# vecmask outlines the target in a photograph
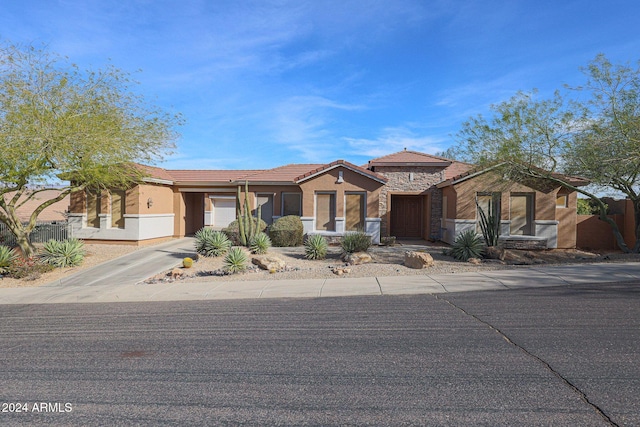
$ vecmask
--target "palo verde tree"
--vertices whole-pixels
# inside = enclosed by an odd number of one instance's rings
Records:
[[[111,66],[98,70],[82,70],[67,59],[42,48],[3,43],[0,50],[0,219],[15,236],[24,256],[31,256],[35,250],[28,236],[35,226],[39,214],[47,207],[71,193],[85,189],[125,188],[142,178],[142,170],[136,167],[135,162],[148,164],[160,160],[173,146],[177,135],[174,128],[182,122],[180,115],[173,115],[147,103],[143,97],[133,91],[134,82],[129,74]],[[43,191],[52,188],[59,190],[59,196],[42,202],[33,212],[26,223],[22,223],[16,212],[19,207]],[[69,184],[61,187],[61,180],[69,180]]]
[[[569,100],[558,91],[552,99],[537,99],[536,92],[520,92],[507,101],[492,106],[492,118],[478,116],[465,121],[457,135],[459,144],[453,152],[461,159],[496,168],[504,175],[513,179],[563,187],[586,196],[598,208],[600,219],[610,224],[619,247],[626,252],[639,252],[640,238],[633,248],[628,248],[615,222],[606,215],[607,207],[594,192],[576,185],[573,176],[577,175],[587,179],[598,188],[614,189],[633,200],[636,214],[636,237],[640,237],[640,198],[638,191],[640,168],[640,146],[638,138],[640,134],[640,72],[627,66],[613,66],[600,54],[585,70],[588,79],[586,85],[577,88],[584,96],[579,100]]]

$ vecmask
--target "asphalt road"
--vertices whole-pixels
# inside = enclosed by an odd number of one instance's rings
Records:
[[[532,425],[577,426],[640,425],[640,284],[606,285],[394,297],[353,297],[314,299],[92,304],[0,305],[0,425],[492,425]]]

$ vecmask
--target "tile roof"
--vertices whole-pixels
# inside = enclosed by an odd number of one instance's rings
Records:
[[[370,166],[399,165],[399,164],[408,165],[429,165],[438,166],[440,165],[445,166],[452,163],[452,160],[441,157],[408,150],[404,150],[399,152],[394,153],[374,159],[370,160],[368,164]]]
[[[18,218],[22,221],[28,221],[34,210],[44,202],[52,199],[60,195],[60,190],[53,189],[39,192],[33,196],[34,197],[16,210]],[[66,197],[44,209],[38,216],[38,221],[48,222],[53,221],[66,221],[66,214],[69,210],[70,198],[68,194]],[[7,193],[3,195],[5,200],[9,200],[15,193]],[[20,199],[24,201],[24,197]]]
[[[267,170],[257,171],[244,177],[251,182],[282,182],[291,183],[295,182],[297,177],[309,171],[317,168],[323,166],[322,164],[289,164],[286,165]]]
[[[173,181],[180,182],[209,182],[228,183],[243,179],[249,175],[262,171],[254,170],[167,170],[167,173],[171,176]]]
[[[338,166],[343,166],[368,177],[379,181],[384,183],[388,180],[384,176],[367,169],[342,160],[338,160],[328,164],[321,165],[315,169],[309,171],[299,176],[294,179],[295,182],[300,182],[311,177],[323,172],[334,168]]]
[[[445,174],[445,181],[467,172],[473,169],[475,165],[461,162],[455,161],[444,170]]]

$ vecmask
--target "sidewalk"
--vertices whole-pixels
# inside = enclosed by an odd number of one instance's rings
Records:
[[[607,283],[640,280],[640,263],[632,262],[541,266],[482,272],[412,276],[294,280],[242,281],[201,283],[186,283],[180,282],[153,284],[140,283],[143,279],[178,263],[184,253],[188,253],[193,244],[190,239],[182,239],[141,250],[57,282],[36,288],[10,288],[0,289],[0,304],[86,303],[99,302],[124,302],[280,298],[308,298],[365,295],[395,295],[430,294],[484,290],[502,290],[537,287],[565,286],[587,283]]]

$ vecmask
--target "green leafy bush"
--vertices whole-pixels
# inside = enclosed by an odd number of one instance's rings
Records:
[[[367,234],[362,231],[358,231],[354,232],[350,232],[342,237],[340,243],[343,253],[367,252],[371,244],[371,238]]]
[[[305,258],[312,260],[318,260],[325,259],[327,254],[328,248],[328,244],[327,239],[323,236],[319,234],[313,234],[308,236],[305,242]]]
[[[217,257],[226,254],[231,247],[232,243],[224,232],[214,230],[208,226],[197,231],[195,235],[196,240],[195,244],[196,252],[201,255],[209,257]]]
[[[483,243],[474,230],[468,230],[459,234],[456,238],[449,252],[456,260],[467,261],[471,258],[478,258],[482,256],[484,244]]]
[[[40,256],[44,264],[52,265],[55,267],[61,268],[77,266],[81,264],[85,256],[84,245],[82,241],[73,238],[61,241],[51,240],[44,244],[42,252]]]
[[[0,245],[0,274],[4,275],[9,273],[14,262],[17,260],[18,256],[17,252],[15,250],[3,245]]]
[[[277,219],[270,228],[269,233],[273,246],[280,247],[288,247],[299,246],[303,244],[304,231],[302,222],[299,216],[289,215]]]
[[[229,251],[225,257],[224,262],[224,266],[226,270],[230,273],[237,273],[246,270],[247,266],[248,258],[246,252],[240,247],[232,247]]]
[[[243,246],[240,236],[239,224],[237,219],[232,222],[225,228],[222,230],[227,236],[233,245]],[[257,233],[263,232],[268,227],[265,221],[260,218],[259,223],[255,217],[250,217],[254,225],[258,227]]]
[[[271,240],[267,234],[263,232],[260,232],[251,240],[250,245],[250,249],[252,253],[257,254],[265,254],[272,245]]]

